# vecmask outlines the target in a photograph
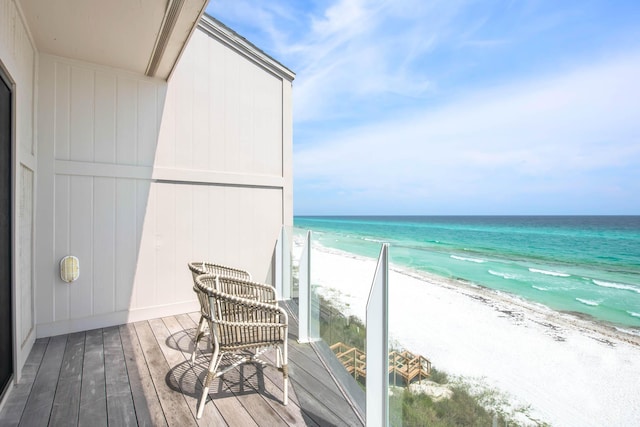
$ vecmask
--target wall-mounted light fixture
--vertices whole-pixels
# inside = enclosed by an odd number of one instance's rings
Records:
[[[65,256],[60,263],[60,275],[62,280],[68,283],[70,283],[78,279],[79,275],[79,261],[77,257],[73,256]]]

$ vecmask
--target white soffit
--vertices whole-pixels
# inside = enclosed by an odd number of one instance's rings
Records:
[[[110,66],[165,79],[169,76],[209,0],[25,0],[18,0],[22,9],[39,52]]]

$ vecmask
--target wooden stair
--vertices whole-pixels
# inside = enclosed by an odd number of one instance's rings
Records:
[[[393,376],[395,384],[398,376],[402,378],[405,384],[411,384],[417,377],[418,381],[429,377],[431,372],[431,362],[422,356],[414,354],[406,350],[404,351],[391,351],[389,354],[389,374]],[[349,346],[341,342],[337,342],[330,347],[347,371],[357,380],[360,378],[366,378],[366,353],[358,348]]]

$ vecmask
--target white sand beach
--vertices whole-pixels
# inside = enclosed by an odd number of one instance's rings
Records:
[[[530,405],[529,415],[533,418],[558,426],[627,426],[640,425],[640,337],[580,317],[553,311],[548,308],[485,289],[427,274],[402,271],[392,266],[390,277],[390,336],[394,343],[430,359],[434,366],[450,374],[483,379],[486,384],[508,394],[515,405]],[[350,313],[364,319],[368,294],[377,260],[361,258],[324,248],[314,248],[312,255],[312,283],[320,285],[320,292],[329,297]]]

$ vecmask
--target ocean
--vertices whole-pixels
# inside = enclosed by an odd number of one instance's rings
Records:
[[[313,240],[323,246],[367,257],[377,257],[382,241],[390,244],[390,262],[401,268],[415,269],[508,293],[559,311],[580,313],[618,326],[640,328],[640,216],[378,216],[320,217],[298,216],[293,219],[296,230],[313,230]]]

